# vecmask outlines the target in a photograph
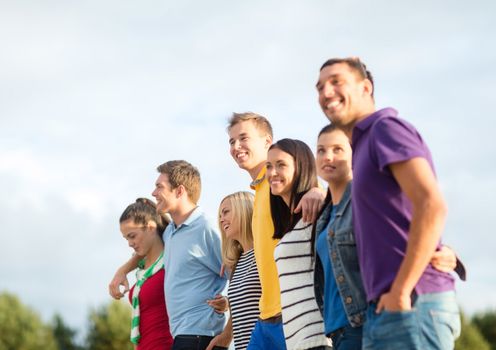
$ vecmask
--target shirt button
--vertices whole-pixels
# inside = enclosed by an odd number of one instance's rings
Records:
[[[345,276],[341,275],[337,277],[339,278],[337,279],[339,283],[343,283],[344,281],[344,277]]]
[[[330,229],[329,228],[328,235],[332,238],[334,235],[334,231]]]
[[[352,301],[352,297],[348,296],[347,298],[346,296],[345,302],[346,304],[350,304]]]

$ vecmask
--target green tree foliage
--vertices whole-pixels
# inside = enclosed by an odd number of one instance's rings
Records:
[[[490,350],[491,348],[487,341],[486,341],[477,327],[471,322],[467,322],[467,320],[462,312],[461,319],[462,323],[461,334],[455,343],[455,350]]]
[[[131,317],[130,307],[123,302],[113,301],[106,305],[91,311],[89,316],[90,322],[87,338],[87,346],[88,350],[132,350],[133,348],[129,338]]]
[[[487,341],[490,345],[492,350],[496,350],[496,310],[494,311],[487,311],[483,313],[477,314],[472,318],[472,323],[476,326]]]
[[[75,337],[77,332],[66,325],[62,318],[59,314],[56,314],[53,319],[52,326],[54,336],[58,345],[58,350],[82,350],[83,348],[79,346],[75,343]]]
[[[28,307],[22,304],[16,296],[7,292],[2,292],[0,295],[0,350],[37,350],[41,349],[48,350],[57,350],[56,342],[50,327],[42,322],[39,316],[32,310]]]

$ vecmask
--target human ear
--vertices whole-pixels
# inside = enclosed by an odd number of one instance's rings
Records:
[[[185,192],[185,187],[183,185],[179,185],[175,190],[176,194],[176,198],[178,198],[182,196]]]
[[[272,139],[272,135],[271,137],[268,133],[266,136],[265,145],[267,149],[272,145],[273,140]]]
[[[373,86],[370,80],[368,79],[364,79],[363,84],[364,82],[364,93],[370,96],[372,96],[373,92]]]

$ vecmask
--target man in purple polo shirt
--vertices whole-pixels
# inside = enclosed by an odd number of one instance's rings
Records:
[[[435,270],[429,263],[434,251],[439,247],[446,214],[446,206],[438,187],[430,151],[420,135],[412,125],[397,117],[397,113],[392,107],[376,111],[373,95],[374,88],[371,74],[358,58],[329,59],[322,67],[317,85],[320,107],[331,122],[343,128],[352,141],[354,178],[352,193],[353,221],[362,276],[369,304],[363,337],[363,349],[452,349],[460,330],[459,310],[455,299],[453,278],[447,273]]]

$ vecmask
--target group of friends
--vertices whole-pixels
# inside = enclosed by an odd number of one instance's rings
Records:
[[[460,331],[460,316],[455,296],[453,270],[464,280],[465,268],[451,249],[440,244],[447,207],[438,186],[430,151],[417,130],[392,108],[375,109],[373,77],[359,58],[331,58],[322,65],[316,85],[320,107],[330,122],[316,136],[315,153],[302,141],[286,138],[274,142],[271,124],[265,117],[252,112],[232,114],[227,127],[231,156],[240,168],[248,172],[252,179],[250,186],[254,193],[242,191],[228,195],[221,201],[218,212],[219,233],[209,222],[198,205],[201,189],[199,170],[185,160],[168,161],[157,168],[159,174],[152,195],[156,202],[141,197],[126,208],[120,219],[121,233],[136,253],[118,269],[109,286],[110,295],[119,300],[128,289],[127,273],[136,270],[136,283],[128,293],[132,308],[131,340],[138,349],[227,349],[233,340],[235,349],[452,349]],[[326,190],[319,185],[317,176],[326,182]],[[227,286],[227,296],[221,295]]]

